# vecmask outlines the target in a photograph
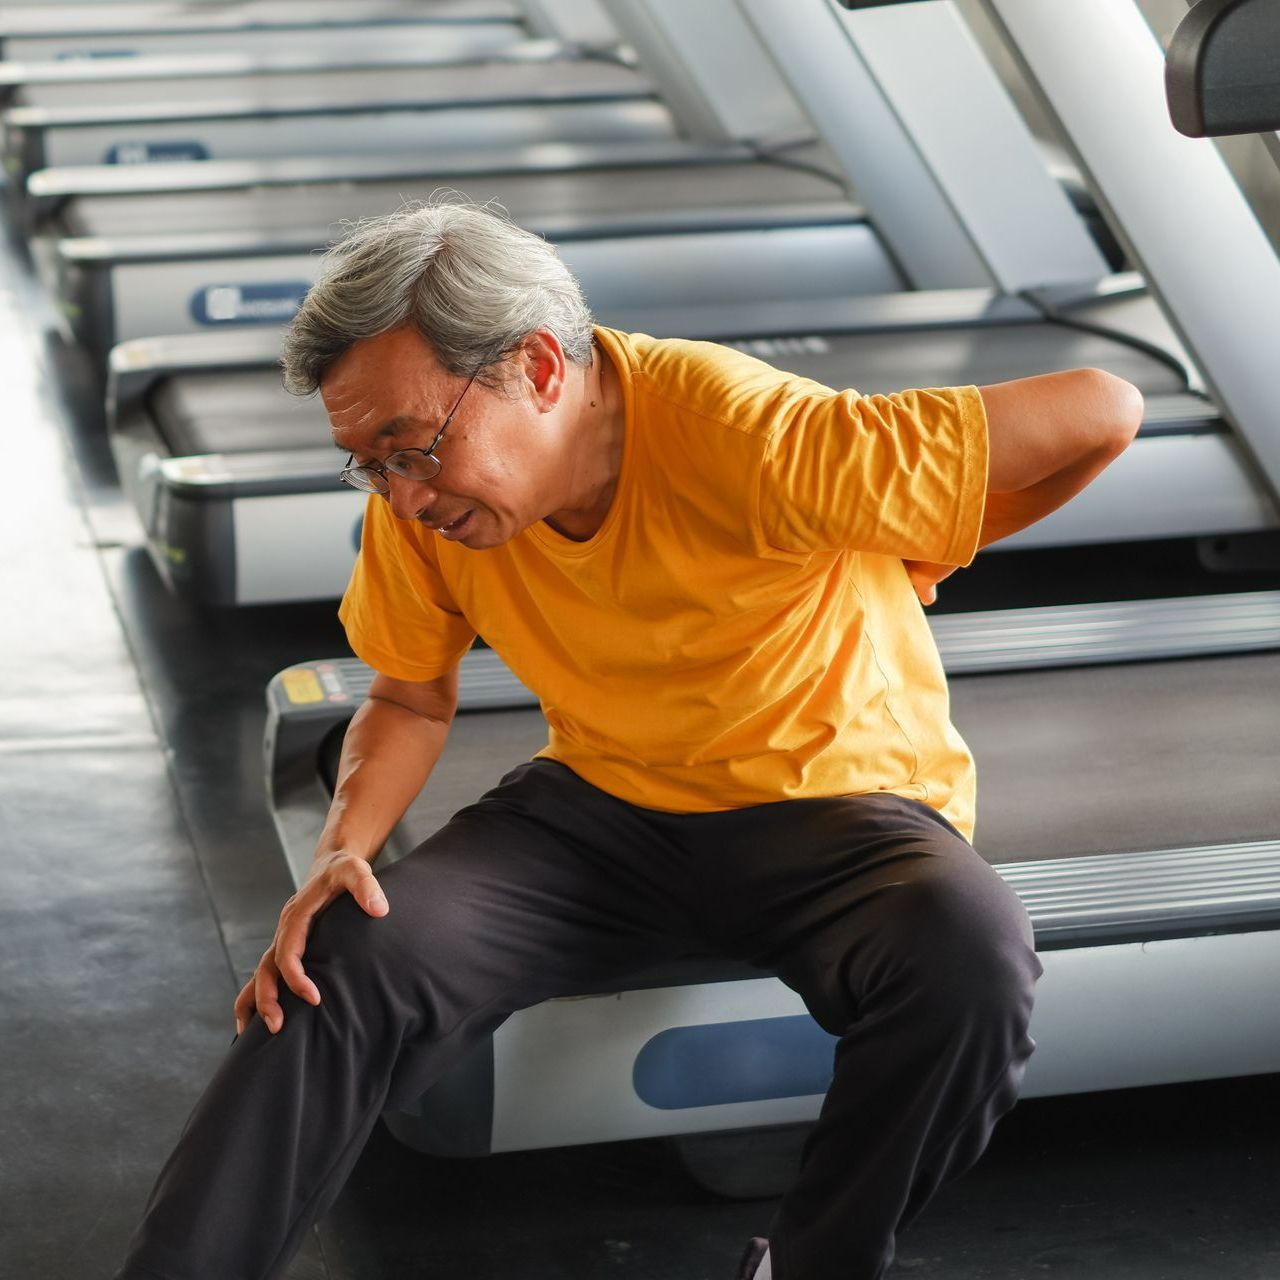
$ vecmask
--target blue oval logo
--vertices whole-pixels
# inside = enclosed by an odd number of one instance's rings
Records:
[[[193,140],[156,142],[134,141],[114,144],[105,151],[104,163],[110,165],[130,165],[171,162],[206,161],[212,157],[209,149],[202,143]]]
[[[651,1038],[638,1053],[633,1070],[633,1088],[642,1101],[656,1109],[671,1110],[824,1094],[831,1082],[836,1038],[824,1031],[812,1018],[804,1014],[671,1028]]]
[[[205,286],[192,296],[189,308],[192,318],[199,324],[206,326],[268,324],[279,324],[289,321],[298,310],[310,286],[307,281],[283,281],[257,284],[221,284]]]
[[[54,57],[54,61],[69,61],[87,59],[103,59],[140,56],[138,50],[121,48],[117,49],[102,48],[98,49],[90,48],[86,49],[70,49],[57,52]]]

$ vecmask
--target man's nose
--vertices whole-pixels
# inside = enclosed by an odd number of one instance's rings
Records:
[[[387,498],[396,517],[402,519],[413,519],[425,510],[429,509],[436,499],[436,491],[429,481],[417,480],[388,472],[387,477],[389,488]]]

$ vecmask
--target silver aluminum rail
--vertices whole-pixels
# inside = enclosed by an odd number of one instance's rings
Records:
[[[1272,650],[1280,647],[1280,590],[1219,595],[987,611],[938,616],[929,621],[949,675],[989,674],[1005,671]],[[473,649],[461,663],[459,706],[466,710],[537,706],[536,696],[521,684],[498,655],[490,649]],[[344,686],[357,702],[367,694],[373,671],[355,658],[336,660]]]
[[[1237,929],[1280,924],[1280,839],[1119,854],[1104,854],[1001,864],[996,869],[1022,900],[1032,920],[1039,949],[1101,939],[1109,936]]]
[[[1173,658],[1212,653],[1257,651],[1280,648],[1280,591],[1129,601],[943,615],[929,619],[948,674],[961,674]]]
[[[689,164],[700,165],[758,159],[756,153],[746,145],[715,144],[674,138],[609,143],[535,144],[514,148],[431,154],[420,150],[396,155],[352,154],[274,158],[270,160],[222,160],[141,165],[105,165],[67,166],[36,171],[27,179],[27,194],[35,201],[56,201],[82,195],[146,194],[155,192],[229,189],[343,181],[405,179],[419,174],[439,178],[513,171],[531,173],[637,165]]]
[[[105,84],[153,81],[291,75],[355,70],[442,66],[464,66],[488,63],[542,63],[558,57],[595,56],[627,62],[630,55],[620,46],[616,49],[592,48],[550,38],[518,40],[504,46],[480,41],[472,49],[440,51],[405,43],[402,31],[388,37],[388,45],[329,52],[286,49],[250,53],[223,51],[177,55],[137,55],[126,58],[0,61],[0,90],[29,86]]]

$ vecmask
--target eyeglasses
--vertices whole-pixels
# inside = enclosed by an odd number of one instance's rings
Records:
[[[429,446],[425,448],[408,448],[397,451],[380,464],[376,462],[354,467],[350,465],[354,455],[349,455],[345,466],[340,473],[339,479],[344,483],[364,492],[386,495],[391,491],[387,472],[412,480],[423,481],[434,479],[441,471],[441,463],[434,453],[477,375],[473,375]]]

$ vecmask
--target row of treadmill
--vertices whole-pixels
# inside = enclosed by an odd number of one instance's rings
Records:
[[[1207,563],[1280,569],[1280,419],[1268,383],[1280,344],[1280,260],[1212,140],[1184,138],[1170,123],[1175,49],[1197,93],[1245,63],[1253,88],[1280,63],[1280,27],[1256,0],[1200,0],[1169,45],[1158,1],[939,0],[892,5],[812,0],[281,0],[81,2],[0,5],[0,96],[10,204],[66,329],[101,382],[112,451],[159,575],[194,610],[338,598],[359,545],[362,498],[339,485],[322,405],[281,390],[279,336],[314,278],[318,253],[351,223],[445,191],[503,205],[517,221],[556,242],[604,325],[729,343],[824,384],[868,392],[1002,380],[1089,364],[1123,375],[1145,392],[1147,414],[1135,446],[1075,503],[981,557],[1093,550],[1197,539]],[[979,760],[979,849],[1024,897],[1045,962],[1027,1093],[1052,1094],[1280,1070],[1280,789],[1280,590],[1235,590],[1228,572],[1217,589],[1169,597],[944,613],[930,620],[952,680],[954,720]],[[830,1077],[832,1042],[774,977],[707,958],[586,999],[553,1000],[514,1017],[391,1127],[423,1150],[453,1154],[807,1124]],[[371,677],[354,659],[322,656],[283,671],[268,689],[267,766],[277,831],[295,877],[304,875],[324,817],[343,730]],[[545,741],[537,700],[486,647],[464,660],[462,706],[445,759],[383,855],[396,857]]]

